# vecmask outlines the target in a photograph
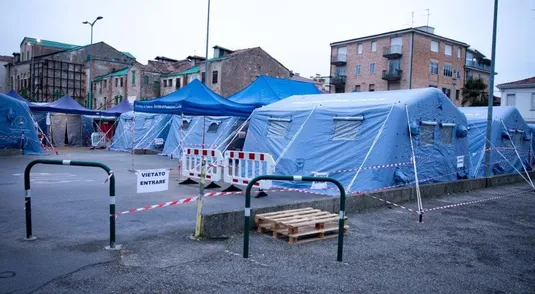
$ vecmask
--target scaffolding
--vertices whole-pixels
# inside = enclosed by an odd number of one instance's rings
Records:
[[[69,95],[83,105],[86,97],[85,92],[85,72],[83,64],[72,63],[68,62],[45,59],[34,62],[30,64],[30,70],[31,84],[29,97],[33,98],[35,102],[51,102],[56,100],[64,95]]]

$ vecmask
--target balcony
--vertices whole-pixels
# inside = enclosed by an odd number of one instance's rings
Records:
[[[331,58],[331,64],[334,65],[345,65],[347,61],[347,58],[345,54],[338,54],[336,55],[332,55]]]
[[[478,70],[484,71],[490,73],[491,71],[491,67],[488,65],[482,64],[474,60],[468,60],[465,62],[465,66],[471,68]]]
[[[401,79],[402,75],[402,70],[400,69],[395,69],[393,70],[384,70],[382,74],[382,78],[383,80],[392,81],[398,81]]]
[[[346,83],[346,76],[344,75],[336,75],[331,78],[330,84],[333,85],[338,86],[347,84]]]
[[[391,45],[393,46],[385,47],[383,49],[383,57],[391,59],[396,59],[401,57],[402,55],[402,46],[400,45]]]

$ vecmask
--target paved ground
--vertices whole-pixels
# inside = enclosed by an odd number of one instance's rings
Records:
[[[118,242],[124,246],[119,252],[102,250],[108,241],[107,204],[107,186],[102,183],[106,176],[102,170],[57,166],[35,166],[32,188],[35,242],[23,241],[24,233],[23,188],[20,173],[31,157],[0,158],[0,247],[0,293],[144,293],[211,293],[287,292],[302,293],[419,292],[533,293],[535,286],[535,210],[534,193],[519,194],[528,187],[525,183],[424,201],[424,207],[429,208],[511,194],[517,195],[496,200],[430,212],[424,216],[424,223],[417,223],[416,216],[403,210],[386,208],[365,213],[349,215],[350,231],[346,238],[343,264],[336,262],[336,239],[291,246],[284,241],[253,233],[251,239],[251,259],[241,259],[243,236],[234,236],[227,240],[194,241],[189,238],[194,226],[195,204],[189,204],[122,216],[117,219]],[[73,151],[59,157],[69,159],[86,159],[102,161],[116,171],[119,210],[196,195],[196,187],[172,187],[168,193],[135,194],[134,175],[127,171],[131,164],[129,155],[121,153]],[[243,207],[243,196],[229,196],[207,200],[205,209],[213,211]],[[173,167],[177,162],[157,156],[136,156],[135,168]],[[276,194],[253,202],[260,206],[275,202],[297,201],[299,197],[318,197],[312,195]]]

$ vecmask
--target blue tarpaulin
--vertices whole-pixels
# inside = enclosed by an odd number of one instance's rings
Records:
[[[171,126],[163,151],[160,155],[171,156],[179,159],[182,149],[188,147],[201,148],[203,129],[203,123],[205,124],[205,139],[204,141],[206,149],[217,149],[223,151],[224,147],[230,143],[230,135],[245,121],[236,117],[206,117],[205,123],[203,117],[195,116],[173,116]]]
[[[293,95],[321,94],[320,90],[312,83],[290,80],[292,79],[283,79],[266,76],[259,76],[255,81],[245,88],[229,97],[227,98],[230,100],[241,104],[254,105],[255,107],[259,107],[270,104]]]
[[[502,107],[493,107],[493,118],[492,125],[490,161],[491,165],[491,175],[508,174],[519,172],[523,172],[522,162],[528,168],[530,144],[529,128],[520,114],[518,110],[514,107],[500,106]],[[469,144],[472,160],[471,177],[483,177],[485,173],[485,150],[488,108],[486,107],[465,107],[459,109],[465,114],[469,124]],[[522,160],[519,159],[514,149],[516,148]]]
[[[4,94],[0,94],[0,149],[21,149],[22,145],[22,135],[24,132],[24,150],[25,154],[39,155],[44,154],[39,141],[35,125],[30,113],[27,103],[21,100],[16,99]]]
[[[296,95],[258,109],[252,115],[244,148],[245,151],[266,152],[271,154],[278,163],[273,174],[284,175],[313,175],[313,172],[324,172],[338,180],[350,191],[364,191],[393,186],[414,185],[415,176],[412,162],[406,108],[407,106],[412,133],[419,179],[423,183],[450,181],[467,177],[469,169],[469,158],[466,118],[448,98],[439,90],[431,88],[422,89],[376,92],[312,95]],[[280,186],[310,188],[310,184],[299,182],[281,182],[276,184]],[[352,185],[350,185],[361,165],[363,167]],[[385,127],[380,134],[383,123]]]
[[[110,149],[116,151],[131,151],[132,149],[151,150],[158,150],[154,140],[159,137],[166,141],[170,127],[172,115],[167,115],[132,112],[127,112],[120,116]]]
[[[248,117],[255,108],[249,105],[242,105],[228,100],[215,93],[204,85],[199,80],[195,79],[182,88],[172,93],[156,99],[145,101],[134,101],[134,111],[139,112],[184,115],[202,115],[225,116],[231,116]]]

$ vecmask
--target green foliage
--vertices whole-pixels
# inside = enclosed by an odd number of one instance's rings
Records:
[[[471,79],[473,80],[468,80],[465,84],[463,88],[463,96],[462,105],[466,105],[468,104],[472,106],[486,106],[488,102],[488,94],[487,89],[488,87],[482,79]]]

